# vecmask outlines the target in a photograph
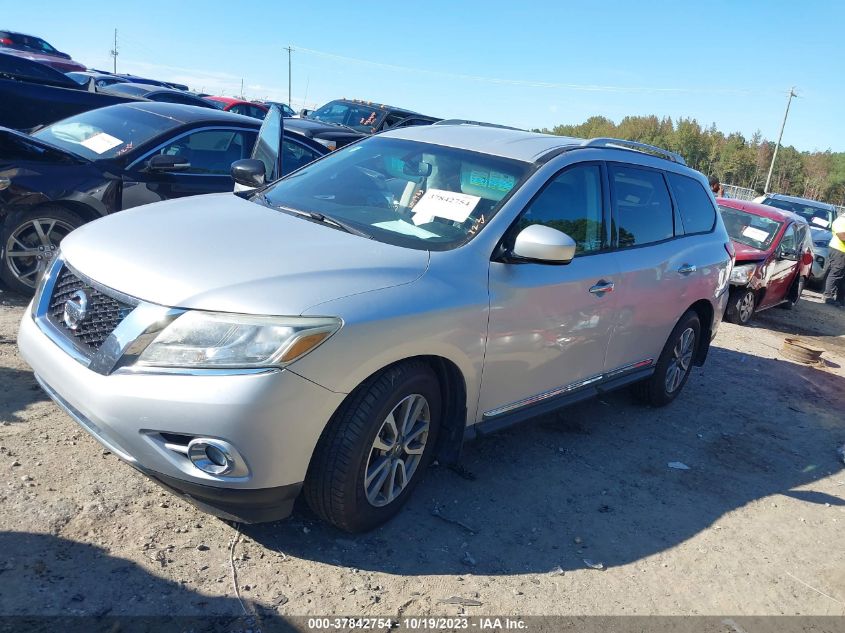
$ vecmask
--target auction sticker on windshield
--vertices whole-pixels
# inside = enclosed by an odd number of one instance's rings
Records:
[[[812,223],[824,228],[828,228],[829,224],[831,223],[827,220],[823,218],[817,217],[813,217],[811,221],[812,221]]]
[[[464,222],[469,216],[480,200],[477,196],[436,189],[428,189],[413,208],[414,215],[413,222],[417,225],[430,222],[436,217],[451,220],[457,222]]]
[[[100,132],[80,142],[81,145],[98,154],[101,154],[123,143],[123,141],[104,132]]]
[[[747,237],[753,240],[760,242],[764,242],[768,239],[769,235],[766,231],[752,227],[746,227],[742,232],[743,236]]]

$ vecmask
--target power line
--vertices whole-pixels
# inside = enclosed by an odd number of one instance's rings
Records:
[[[592,92],[687,94],[743,94],[747,95],[759,94],[759,91],[750,90],[707,87],[701,88],[626,86],[548,82],[489,77],[454,73],[409,67],[345,56],[307,48],[297,47],[297,51],[324,58],[353,63],[406,73],[410,72],[437,77],[466,81],[504,85]]]

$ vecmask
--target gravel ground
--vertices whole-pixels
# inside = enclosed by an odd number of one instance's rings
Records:
[[[678,401],[659,411],[636,405],[625,392],[588,402],[466,446],[462,471],[433,467],[399,517],[377,531],[353,537],[321,524],[302,506],[287,522],[235,527],[202,513],[162,490],[108,453],[47,399],[16,352],[15,337],[25,302],[0,290],[0,602],[0,615],[21,614],[242,614],[231,571],[234,567],[244,608],[283,615],[558,614],[788,614],[845,615],[845,472],[835,450],[845,442],[845,313],[823,305],[813,293],[792,312],[774,309],[759,316],[754,327],[722,326],[705,368],[696,368]],[[806,368],[778,355],[783,338],[794,333],[825,348],[824,366]],[[683,462],[689,470],[670,468],[669,462]]]

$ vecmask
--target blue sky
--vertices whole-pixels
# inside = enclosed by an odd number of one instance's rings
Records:
[[[801,98],[793,101],[783,141],[801,150],[828,149],[845,152],[845,80],[845,49],[842,45],[845,1],[663,2],[474,1],[466,0],[385,3],[324,0],[280,3],[248,3],[187,0],[84,0],[51,2],[2,0],[0,27],[39,35],[88,66],[110,68],[113,29],[118,28],[118,70],[188,83],[192,88],[227,95],[239,94],[242,78],[246,97],[287,99],[287,45],[294,46],[292,93],[294,105],[317,105],[341,96],[362,98],[406,107],[437,116],[469,118],[532,128],[579,122],[594,114],[618,121],[629,113],[698,118],[699,122],[750,136],[756,129],[769,139],[776,139],[790,86],[795,85]]]

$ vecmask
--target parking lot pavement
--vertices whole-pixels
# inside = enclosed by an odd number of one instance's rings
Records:
[[[45,397],[16,352],[15,337],[25,302],[0,293],[0,470],[2,477],[0,525],[0,614],[242,614],[231,578],[235,566],[244,607],[292,615],[339,613],[354,615],[469,614],[794,614],[845,615],[845,471],[835,451],[845,440],[845,314],[821,304],[813,293],[792,312],[775,309],[758,316],[753,327],[723,325],[705,367],[694,372],[677,402],[659,411],[634,404],[625,392],[594,400],[466,446],[462,472],[433,467],[402,514],[383,528],[361,536],[344,535],[322,524],[301,507],[289,521],[237,528],[197,511],[118,462]],[[784,336],[797,333],[825,348],[825,366],[807,367],[783,359],[778,352]],[[465,607],[441,602],[454,596],[482,603]],[[669,468],[669,462],[681,462],[689,469]]]

